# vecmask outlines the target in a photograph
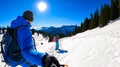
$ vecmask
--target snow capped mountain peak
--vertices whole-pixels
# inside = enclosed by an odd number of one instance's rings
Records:
[[[52,27],[43,27],[42,26],[41,31],[46,32],[53,35],[56,35],[57,33],[66,35],[67,34],[73,31],[74,30],[76,26],[75,25],[72,25],[68,26],[56,27],[50,26]]]

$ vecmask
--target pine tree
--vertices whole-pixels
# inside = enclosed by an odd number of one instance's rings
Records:
[[[119,14],[117,4],[118,4],[117,1],[118,0],[114,1],[116,0],[111,0],[111,20],[113,20],[117,18],[118,18]]]
[[[92,12],[90,15],[91,16],[89,25],[89,29],[93,29],[93,26],[94,20]]]
[[[2,28],[0,26],[0,34],[3,33],[1,32]]]
[[[120,0],[119,1],[119,7],[118,5],[119,11],[119,16],[120,14]]]
[[[115,0],[115,4],[116,10],[116,18],[120,17],[119,16],[119,1],[117,0]]]
[[[104,5],[105,15],[105,24],[109,24],[108,23],[110,20],[110,8],[108,4],[106,4]]]
[[[5,29],[7,28],[3,27],[2,28],[2,34],[6,33],[5,32]]]
[[[81,22],[80,29],[81,27],[81,31],[82,33],[84,29],[83,28],[83,22]]]
[[[48,42],[51,42],[53,38],[54,37],[50,34],[48,34],[49,40]]]
[[[83,31],[85,31],[89,29],[89,20],[90,19],[86,18],[83,24]]]
[[[72,33],[72,35],[74,35],[81,32],[81,27],[76,25],[75,29]]]
[[[118,5],[119,11],[119,17],[120,15],[120,0],[119,0],[118,4],[119,3]]]
[[[105,4],[101,9],[100,13],[99,22],[99,27],[103,27],[103,26],[107,25],[108,21],[109,23],[110,17],[110,8],[108,4]]]
[[[99,19],[99,14],[98,9],[97,9],[94,14],[94,16],[93,21],[94,21],[92,25],[93,29],[94,28],[98,27]]]

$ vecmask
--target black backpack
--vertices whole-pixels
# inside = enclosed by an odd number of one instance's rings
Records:
[[[13,65],[8,59],[8,58],[12,60],[12,61],[16,63],[14,66],[16,66],[23,62],[25,62],[25,59],[22,57],[21,50],[18,44],[17,39],[17,31],[20,27],[21,28],[21,26],[16,28],[9,28],[11,27],[7,28],[7,29],[6,33],[3,35],[1,43],[1,52],[3,56],[4,60],[3,62],[4,62],[9,65],[11,66],[11,63]],[[35,42],[33,37],[34,44],[35,46]]]
[[[11,62],[10,59],[11,60],[17,64],[14,65],[16,66],[25,61],[25,60],[22,56],[20,48],[17,41],[17,30],[21,27],[16,27],[18,28],[7,28],[7,30],[5,34],[3,36],[1,43],[1,52],[3,56],[4,60],[5,63],[9,65],[13,64]],[[10,60],[8,60],[9,58]]]

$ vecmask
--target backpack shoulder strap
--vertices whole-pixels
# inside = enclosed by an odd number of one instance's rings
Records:
[[[32,37],[34,45],[35,50],[37,51],[37,50],[34,37]]]
[[[23,27],[23,25],[21,25],[16,28],[17,30]]]

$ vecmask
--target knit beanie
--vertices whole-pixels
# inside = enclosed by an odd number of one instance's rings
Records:
[[[33,21],[33,12],[29,10],[25,11],[23,14],[23,18],[29,21]]]

